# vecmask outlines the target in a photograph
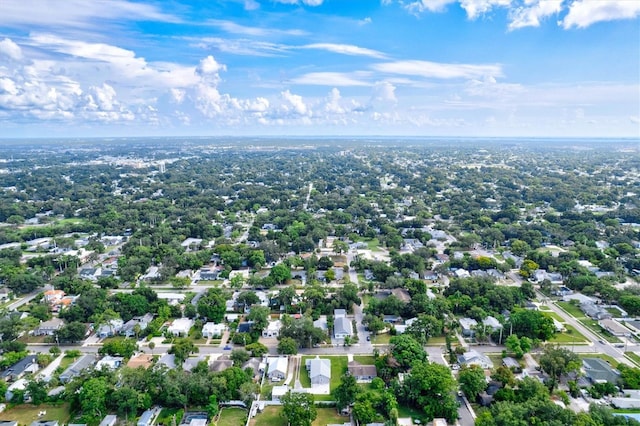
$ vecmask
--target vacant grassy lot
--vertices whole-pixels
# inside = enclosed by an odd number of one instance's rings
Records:
[[[565,324],[566,331],[561,333],[556,333],[549,342],[565,344],[566,343],[584,344],[589,341],[573,327],[571,325]]]
[[[219,419],[216,425],[219,426],[237,426],[244,425],[246,421],[247,413],[246,409],[236,408],[223,408],[220,413]]]
[[[578,319],[582,318],[586,318],[583,312],[576,306],[568,302],[557,302],[557,305],[567,312],[569,314],[573,316]]]
[[[56,420],[61,424],[67,424],[70,418],[69,405],[65,404],[57,406],[43,404],[36,406],[29,404],[22,404],[9,409],[8,409],[0,414],[0,420],[15,420],[21,425],[30,425],[33,421],[40,420]],[[46,411],[46,415],[42,417],[38,417],[38,414],[42,411]]]
[[[377,238],[372,238],[374,239],[368,239],[364,241],[368,244],[368,249],[372,250],[373,251],[379,251],[380,249],[379,244],[380,244]]]
[[[385,334],[381,334],[374,336],[371,340],[372,344],[388,345],[391,337],[392,337],[390,334],[386,333]]]

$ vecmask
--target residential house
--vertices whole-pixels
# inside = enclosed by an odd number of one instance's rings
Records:
[[[600,306],[593,303],[581,303],[580,308],[586,315],[593,319],[601,320],[606,319],[611,319],[612,315],[604,308]]]
[[[280,320],[276,320],[274,321],[270,321],[265,329],[263,329],[262,333],[262,337],[267,338],[276,338],[279,336],[279,332],[282,326],[282,324]]]
[[[361,383],[365,383],[372,382],[373,378],[377,377],[377,371],[375,365],[363,365],[356,361],[352,361],[348,363],[348,371],[351,376],[355,377],[357,382]]]
[[[78,273],[79,273],[80,278],[96,282],[98,279],[102,274],[102,268],[99,267],[95,268],[89,267],[85,267],[80,269]]]
[[[276,381],[282,380],[287,376],[288,361],[287,357],[282,356],[280,357],[273,357],[269,358],[268,365],[267,375],[271,381]]]
[[[461,365],[478,365],[484,369],[488,369],[493,368],[493,362],[485,355],[474,350],[472,350],[458,356],[458,363]]]
[[[26,379],[22,378],[17,380],[8,386],[7,390],[5,393],[5,401],[10,402],[13,398],[16,392],[26,390],[26,389],[28,382]]]
[[[33,374],[39,370],[39,366],[37,362],[37,355],[28,355],[23,358],[12,365],[0,373],[0,378],[8,382],[17,380],[21,378],[26,374]]]
[[[201,268],[199,271],[199,279],[205,281],[213,281],[218,279],[220,272],[219,270],[211,268]]]
[[[33,334],[36,336],[52,336],[64,325],[64,321],[59,318],[53,318],[50,320],[41,322],[38,327],[34,330]]]
[[[128,337],[132,337],[136,336],[136,326],[138,326],[138,333],[146,329],[148,325],[153,319],[153,314],[148,313],[142,316],[136,316],[134,317],[123,325],[118,334]]]
[[[520,363],[515,358],[511,357],[504,357],[502,360],[504,366],[516,372],[520,371],[521,369]]]
[[[311,384],[314,385],[329,384],[331,377],[331,360],[324,358],[320,359],[318,355],[316,358],[306,360],[306,368],[309,374]]]
[[[605,360],[598,358],[583,358],[583,369],[585,373],[585,377],[592,383],[602,383],[606,382],[610,383],[617,384],[620,378],[620,372],[611,367]]]
[[[167,331],[174,336],[187,336],[190,330],[194,323],[193,319],[187,318],[181,318],[173,321],[172,324],[168,327]]]
[[[61,290],[49,290],[44,292],[44,296],[43,297],[45,302],[51,305],[58,304],[61,299],[65,296],[65,292]]]
[[[478,324],[476,320],[471,318],[466,317],[458,319],[460,324],[463,336],[468,337],[472,337],[475,333],[475,331],[474,331]]]
[[[95,368],[97,370],[101,370],[105,368],[113,371],[121,366],[124,359],[123,357],[114,356],[106,355],[96,363]]]
[[[87,354],[80,357],[74,362],[66,369],[60,374],[59,379],[63,384],[78,376],[85,370],[91,368],[95,364],[96,358],[94,355]]]
[[[343,309],[334,309],[334,337],[337,339],[343,339],[348,336],[350,337],[353,333],[353,329],[351,321],[346,317],[346,311]]]
[[[187,358],[184,362],[182,366],[183,370],[190,372],[201,362],[209,363],[209,357],[206,355],[197,355],[199,356],[191,357]]]
[[[203,337],[209,339],[222,337],[222,336],[227,329],[227,326],[224,324],[218,324],[211,322],[207,322],[202,329],[202,333]]]
[[[32,422],[31,421],[30,426],[59,426],[59,422],[56,420],[36,420]]]
[[[402,288],[395,288],[391,290],[391,294],[398,298],[401,302],[405,303],[409,303],[411,301],[411,297],[409,293],[406,289]]]
[[[159,281],[161,277],[160,272],[160,268],[157,266],[152,266],[154,265],[150,266],[146,273],[139,280],[149,282],[153,281]]]
[[[503,328],[502,324],[494,317],[492,316],[488,316],[482,320],[483,326],[487,333],[492,333],[498,331]]]
[[[233,362],[227,355],[223,355],[211,362],[210,367],[209,366],[210,371],[217,372],[223,371],[233,366]]]
[[[603,319],[599,321],[599,325],[613,335],[619,337],[630,337],[632,333],[629,329],[617,321],[613,319]]]
[[[283,385],[279,386],[274,386],[271,391],[272,395],[272,401],[278,403],[280,402],[280,398],[282,397],[289,392],[290,388],[286,385]]]
[[[158,299],[165,300],[166,300],[169,305],[177,305],[181,303],[184,299],[185,298],[185,294],[184,293],[162,292],[158,292],[157,295]]]
[[[159,366],[163,366],[170,370],[176,368],[175,360],[175,356],[176,355],[172,354],[164,353],[158,360],[156,365]]]
[[[99,338],[104,338],[116,336],[124,326],[124,322],[120,318],[116,319],[109,320],[106,324],[101,325],[98,329],[97,333],[96,333]]]
[[[100,423],[99,426],[115,426],[115,425],[117,421],[117,416],[115,415],[108,415],[104,417]]]
[[[156,415],[156,410],[154,409],[150,409],[145,411],[144,411],[138,420],[136,424],[136,426],[151,426],[153,423],[155,419]]]
[[[142,368],[147,369],[153,365],[154,357],[153,355],[140,353],[132,357],[127,363],[127,367],[134,368]]]
[[[18,422],[17,421],[5,420],[0,420],[0,426],[18,426]]]

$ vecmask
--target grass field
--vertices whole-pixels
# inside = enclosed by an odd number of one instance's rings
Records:
[[[354,355],[353,359],[361,364],[366,365],[374,365],[375,363],[375,357],[373,356],[364,356]]]
[[[237,426],[244,425],[246,421],[247,413],[246,409],[238,408],[223,408],[220,413],[219,419],[216,425],[219,426]]]
[[[635,362],[636,364],[640,365],[640,356],[637,354],[633,352],[625,352],[625,355]]]
[[[398,406],[398,411],[399,417],[410,417],[413,419],[420,419],[422,420],[425,416],[426,418],[425,413],[421,412],[420,410],[414,409],[414,408],[401,405]]]
[[[379,244],[380,246],[379,240],[376,238],[372,238],[374,239],[368,239],[364,241],[368,244],[368,249],[372,250],[373,251],[379,251],[380,249]]]
[[[281,415],[282,410],[282,406],[266,406],[262,413],[258,414],[255,418],[251,420],[250,425],[253,426],[287,426],[287,422],[285,418]]]
[[[549,342],[558,343],[566,343],[585,344],[589,341],[573,327],[567,324],[564,324],[566,331],[561,333],[556,333]]]
[[[427,346],[441,346],[446,344],[446,337],[444,336],[435,336],[430,338],[427,342]]]
[[[329,359],[331,362],[331,373],[330,390],[333,391],[341,382],[341,377],[347,370],[348,360],[346,356],[320,356],[321,359]],[[303,356],[301,360],[300,371],[300,382],[303,387],[311,387],[309,375],[305,367],[305,363],[307,359],[315,358],[315,356]],[[319,394],[316,399],[321,400],[325,400],[325,398],[321,398]]]
[[[250,425],[253,426],[287,426],[286,419],[281,415],[282,411],[282,406],[270,406],[265,407],[264,411],[251,420]],[[312,424],[312,426],[325,426],[328,424],[341,424],[348,421],[348,417],[339,416],[334,408],[317,408],[317,415],[316,419]],[[240,425],[240,423],[236,423],[236,425]],[[222,425],[220,422],[218,426]]]
[[[557,302],[557,305],[567,312],[569,314],[578,319],[585,318],[585,316],[583,312],[576,306],[568,302]]]
[[[0,420],[15,420],[21,425],[28,425],[37,420],[57,420],[60,424],[64,424],[68,423],[70,416],[69,408],[68,404],[56,406],[44,404],[37,406],[29,404],[22,404],[6,410],[0,414]],[[42,417],[38,417],[38,414],[42,411],[46,411],[46,415]]]
[[[558,321],[562,323],[564,323],[564,319],[561,316],[554,312],[550,311],[545,311],[544,313],[545,315],[557,320]]]
[[[385,345],[389,344],[390,338],[392,337],[390,334],[386,333],[385,334],[381,334],[374,336],[371,340],[372,344],[380,344]]]

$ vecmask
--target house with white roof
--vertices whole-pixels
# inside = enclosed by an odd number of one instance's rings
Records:
[[[471,318],[464,317],[459,319],[459,324],[460,322],[461,329],[463,336],[468,337],[473,337],[475,328],[478,324],[476,320]]]
[[[283,356],[279,357],[273,357],[269,358],[267,375],[271,381],[276,381],[282,380],[287,376],[288,362],[288,358]]]
[[[181,318],[173,321],[173,323],[168,327],[167,331],[174,336],[187,336],[190,330],[194,323],[193,319],[187,318]]]
[[[267,338],[274,338],[279,336],[279,332],[282,326],[282,324],[280,320],[276,320],[274,321],[270,321],[265,329],[263,329],[262,333],[262,337]]]
[[[202,333],[203,337],[208,338],[218,338],[223,335],[227,328],[226,324],[216,324],[212,322],[207,322],[202,329]]]
[[[107,355],[97,362],[95,368],[96,370],[100,370],[106,368],[110,370],[114,370],[118,368],[122,365],[124,359],[123,357],[119,357]]]

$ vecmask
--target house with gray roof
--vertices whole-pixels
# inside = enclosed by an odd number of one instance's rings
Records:
[[[583,358],[583,369],[585,373],[585,377],[592,383],[602,383],[606,382],[616,384],[620,378],[620,372],[609,365],[605,360],[598,358]]]
[[[320,359],[318,355],[316,358],[306,360],[306,368],[309,374],[310,380],[312,385],[329,384],[331,377],[331,363],[329,359],[324,358]]]
[[[36,336],[41,336],[45,335],[48,336],[52,336],[64,325],[64,321],[59,318],[53,318],[50,320],[41,322],[38,326],[33,333]]]
[[[65,383],[78,376],[85,370],[93,367],[96,361],[96,357],[93,355],[87,354],[80,357],[65,370],[60,374],[59,378],[62,383]]]
[[[353,329],[351,321],[346,317],[346,311],[343,309],[335,309],[334,312],[334,337],[337,339],[342,339],[353,334]]]
[[[488,369],[493,368],[493,363],[490,358],[485,355],[474,350],[472,350],[458,356],[458,363],[461,365],[477,365],[484,369]]]
[[[12,365],[0,373],[0,377],[6,381],[14,381],[19,379],[23,376],[28,373],[34,373],[39,370],[39,366],[37,362],[37,355],[28,355]]]
[[[475,328],[478,324],[476,320],[475,319],[464,317],[466,318],[460,318],[459,321],[461,328],[461,329],[463,336],[468,337],[473,337]]]

